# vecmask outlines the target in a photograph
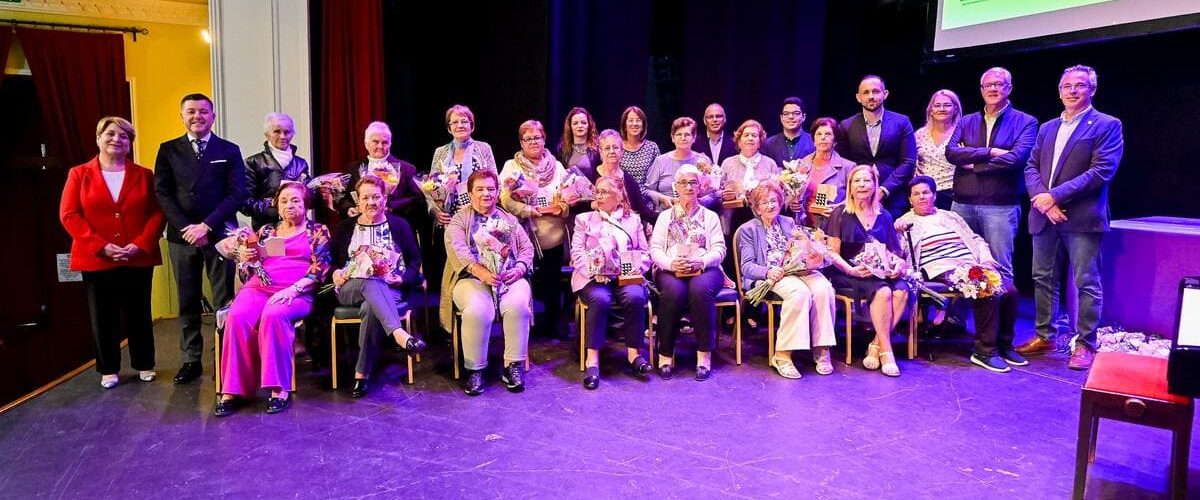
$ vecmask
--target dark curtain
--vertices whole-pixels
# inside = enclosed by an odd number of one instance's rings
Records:
[[[0,68],[4,68],[5,66],[8,54],[14,33],[12,29],[6,29],[0,28]],[[0,84],[3,84],[4,72],[0,69]]]
[[[125,77],[123,35],[17,28],[17,35],[20,39],[31,71],[49,138],[49,154],[59,158],[65,166],[83,163],[96,154],[95,125],[102,116],[117,115],[128,118],[130,106]]]
[[[322,140],[316,151],[316,172],[321,173],[339,171],[349,162],[364,155],[362,134],[368,122],[385,119],[382,12],[381,2],[367,0],[321,1],[320,45],[318,96],[319,117],[315,132]]]

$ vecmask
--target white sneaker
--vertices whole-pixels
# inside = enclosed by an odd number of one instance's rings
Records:
[[[155,380],[157,376],[156,372],[152,370],[143,370],[139,372],[139,379],[144,382],[151,382]]]

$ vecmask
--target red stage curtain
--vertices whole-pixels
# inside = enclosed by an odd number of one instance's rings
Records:
[[[322,1],[319,115],[317,130],[320,147],[316,152],[317,161],[314,167],[318,174],[339,171],[352,160],[365,156],[362,133],[368,123],[375,120],[383,120],[385,111],[382,18],[382,2],[371,0]]]
[[[83,163],[97,154],[95,142],[95,125],[101,117],[112,115],[128,117],[130,106],[125,74],[123,35],[18,28],[17,33],[27,58],[48,133],[50,154],[58,158],[67,166]]]
[[[0,84],[2,84],[5,75],[3,71],[10,48],[11,42],[13,38],[13,30],[0,27]]]

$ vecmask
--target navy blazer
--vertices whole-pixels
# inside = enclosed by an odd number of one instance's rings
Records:
[[[1017,110],[1010,106],[998,116],[992,128],[990,142],[986,136],[987,131],[982,112],[972,113],[961,118],[946,148],[946,156],[949,162],[956,165],[953,188],[955,202],[982,205],[1019,205],[1024,186],[1023,173],[1036,139],[1038,122],[1033,116]],[[993,158],[990,153],[991,148],[1006,149],[1009,153]],[[974,165],[974,168],[960,168],[965,165]]]
[[[1114,117],[1097,111],[1093,108],[1077,118],[1081,121],[1066,142],[1053,178],[1050,177],[1056,137],[1062,122],[1061,117],[1052,119],[1041,126],[1030,158],[1025,168],[1025,182],[1030,197],[1049,192],[1068,219],[1057,226],[1060,230],[1076,232],[1101,232],[1109,230],[1108,187],[1116,172],[1123,153],[1123,135],[1121,122]],[[1044,214],[1033,208],[1028,219],[1030,234],[1040,234],[1050,223]]]
[[[907,208],[907,184],[914,175],[917,153],[913,126],[907,116],[884,110],[879,141],[876,154],[872,155],[866,129],[865,117],[861,112],[842,120],[839,124],[836,133],[836,149],[840,155],[858,165],[862,164],[875,165],[879,172],[881,187],[885,188],[889,194],[882,204],[892,208]]]
[[[226,229],[237,225],[236,213],[246,202],[248,195],[246,168],[238,146],[212,134],[201,157],[197,158],[187,134],[160,144],[155,164],[155,189],[159,203],[167,219],[167,241],[186,244],[181,231],[186,226],[203,222],[209,227],[208,241],[210,245],[225,237]]]
[[[817,150],[810,134],[800,130],[795,146],[791,155],[788,155],[786,140],[785,135],[781,132],[766,139],[761,149],[761,153],[773,159],[780,168],[784,168],[783,162],[801,159]]]
[[[703,153],[708,157],[713,160],[715,166],[718,166],[727,158],[737,155],[739,152],[736,145],[733,140],[733,134],[727,130],[723,131],[719,158],[713,157],[711,145],[708,138],[706,129],[700,126],[700,133],[692,149],[695,151]]]

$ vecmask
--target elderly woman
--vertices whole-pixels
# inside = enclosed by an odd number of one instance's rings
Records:
[[[1014,331],[1019,295],[1010,278],[1003,277],[986,241],[972,230],[960,215],[950,210],[936,208],[936,181],[932,177],[920,175],[911,180],[909,199],[912,209],[895,222],[897,230],[908,232],[917,265],[928,279],[950,284],[950,275],[961,266],[983,266],[1000,275],[1003,293],[976,299],[969,299],[973,307],[975,323],[975,349],[969,358],[972,363],[991,371],[1001,373],[1010,371],[1009,365],[1024,366],[1029,362],[1013,348]]]
[[[721,165],[723,190],[721,196],[723,201],[732,201],[744,196],[763,181],[777,179],[780,173],[780,167],[769,157],[759,152],[760,148],[766,137],[765,131],[760,123],[755,120],[747,120],[737,128],[734,134],[734,143],[738,149],[738,154],[725,159]],[[735,215],[733,208],[722,208],[722,225],[727,235],[731,226],[739,226],[749,218],[748,212]]]
[[[364,143],[367,153],[367,159],[355,161],[346,166],[344,172],[351,176],[348,186],[356,186],[360,178],[368,174],[384,179],[387,188],[385,192],[386,199],[385,208],[388,214],[395,215],[411,221],[424,220],[424,196],[420,191],[414,180],[416,169],[411,163],[399,159],[391,155],[392,133],[388,125],[383,122],[376,121],[369,124],[364,132]],[[327,203],[344,217],[356,217],[361,214],[360,209],[350,190],[347,190],[344,196],[337,201],[326,199]]]
[[[121,338],[128,338],[132,368],[139,370],[139,379],[147,383],[155,379],[155,352],[151,311],[151,281],[153,268],[162,263],[158,242],[166,222],[155,195],[153,171],[133,163],[128,157],[135,132],[131,123],[123,118],[111,116],[100,119],[96,129],[98,155],[88,162],[74,167],[69,171],[60,203],[60,221],[72,239],[70,258],[70,269],[82,272],[89,305],[91,325],[96,347],[96,369],[101,375],[100,385],[107,390],[118,385],[121,359]]]
[[[282,181],[296,181],[306,185],[311,178],[308,161],[295,154],[297,149],[292,143],[295,133],[294,121],[288,114],[271,112],[265,116],[264,133],[266,140],[263,145],[263,150],[245,159],[248,175],[249,198],[241,211],[250,217],[255,231],[268,223],[273,223],[279,220],[279,213],[274,203],[274,197]]]
[[[330,236],[326,226],[307,219],[306,185],[293,181],[283,181],[272,201],[280,217],[277,225],[268,224],[258,229],[258,245],[239,244],[235,235],[218,242],[217,249],[222,255],[243,263],[255,263],[262,271],[256,272],[244,264],[239,266],[240,276],[245,283],[232,301],[225,321],[221,362],[222,386],[213,413],[219,417],[229,416],[260,387],[272,390],[265,412],[272,414],[281,412],[289,407],[293,364],[294,323],[309,315],[313,306],[313,292],[326,276],[330,263]]]
[[[622,196],[628,205],[627,209],[639,215],[644,222],[657,217],[657,212],[653,210],[651,204],[644,199],[641,193],[640,185],[634,177],[622,168],[623,156],[622,140],[618,133],[610,128],[600,132],[599,139],[601,163],[597,166],[593,175],[588,177],[589,181],[596,183],[600,178],[607,177],[621,180],[623,187]]]
[[[587,345],[583,386],[588,389],[596,389],[599,384],[599,352],[603,347],[609,315],[615,310],[621,313],[623,334],[629,363],[635,377],[645,379],[652,366],[640,355],[647,319],[645,309],[648,297],[644,283],[619,284],[619,275],[643,275],[650,267],[649,246],[644,233],[640,216],[632,211],[626,196],[626,186],[620,178],[603,176],[596,181],[594,211],[581,214],[576,218],[571,249],[571,262],[574,268],[570,285],[587,308],[584,320]],[[622,272],[621,265],[628,261],[633,267]],[[613,142],[609,145],[620,147]]]
[[[743,286],[750,289],[757,280],[776,280],[772,289],[782,300],[782,310],[774,356],[769,363],[783,378],[796,379],[802,378],[792,359],[792,351],[812,349],[817,373],[827,375],[834,372],[829,349],[835,344],[833,317],[835,293],[831,284],[817,269],[827,264],[823,249],[815,248],[810,244],[805,262],[808,271],[797,275],[785,275],[784,259],[792,240],[793,231],[797,230],[795,220],[779,215],[786,196],[776,181],[767,181],[750,192],[748,201],[756,217],[738,228],[738,246]]]
[[[579,200],[564,200],[559,194],[566,172],[563,166],[545,147],[545,129],[537,120],[528,120],[519,127],[521,150],[505,163],[499,176],[503,185],[500,200],[503,209],[520,219],[528,220],[538,259],[532,278],[534,298],[543,302],[544,315],[540,330],[552,337],[559,336],[563,305],[562,304],[561,269],[566,260],[566,219],[569,205]],[[525,188],[515,181],[523,177]]]
[[[677,202],[658,216],[651,239],[651,257],[657,269],[655,279],[661,293],[658,317],[659,361],[659,372],[662,378],[671,379],[674,370],[673,359],[677,326],[685,310],[689,313],[698,341],[695,380],[702,381],[710,378],[712,353],[716,346],[716,320],[715,297],[723,286],[724,278],[720,265],[726,253],[725,243],[718,216],[700,205],[697,195],[700,173],[695,167],[688,165],[675,170],[675,189],[679,194]]]
[[[883,278],[875,277],[866,265],[853,263],[868,242],[882,242],[893,255],[901,254],[901,249],[891,216],[881,207],[878,177],[878,171],[871,165],[858,165],[849,172],[849,193],[845,204],[834,209],[827,224],[828,244],[837,272],[831,273],[830,279],[837,289],[848,289],[858,303],[868,302],[869,318],[875,330],[875,339],[869,344],[867,354],[863,360],[863,367],[869,370],[881,369],[886,376],[900,376],[891,344],[891,334],[907,306],[909,290],[907,283],[901,279],[908,271],[907,262],[897,258]]]
[[[369,379],[382,337],[387,334],[412,355],[425,349],[425,343],[405,330],[400,322],[404,314],[403,289],[413,287],[422,281],[420,274],[421,258],[413,230],[405,220],[385,212],[387,182],[368,173],[355,184],[358,216],[344,220],[338,225],[331,248],[335,270],[332,276],[339,304],[360,307],[359,350],[351,396],[357,398],[367,395]]]
[[[917,150],[916,174],[928,176],[936,181],[936,199],[939,209],[950,210],[952,201],[955,166],[946,158],[946,149],[961,116],[961,106],[959,98],[953,91],[942,89],[933,93],[926,109],[926,124],[914,132]]]
[[[481,169],[496,172],[497,167],[491,146],[485,142],[473,140],[471,136],[475,128],[475,118],[472,111],[466,106],[456,104],[447,110],[445,116],[448,131],[452,137],[451,142],[436,149],[434,153],[430,173],[455,174],[459,180],[447,201],[447,207],[429,206],[439,225],[443,226],[449,223],[450,219],[459,208],[467,203],[468,194],[465,180],[474,172]]]
[[[564,122],[563,132],[557,150],[557,156],[563,160],[565,168],[569,170],[574,169],[590,178],[595,176],[594,169],[601,161],[597,138],[597,127],[591,115],[585,108],[575,107],[569,111]]]
[[[649,167],[660,154],[659,146],[653,141],[647,139],[646,114],[642,109],[636,106],[630,106],[621,113],[619,129],[623,152],[620,162],[621,169],[631,175],[637,182],[640,191],[645,181]]]
[[[798,171],[808,174],[808,183],[803,197],[794,201],[790,208],[798,220],[805,220],[810,227],[824,229],[827,220],[835,205],[844,201],[846,188],[846,175],[856,164],[842,157],[835,151],[837,120],[827,117],[822,117],[815,120],[812,125],[812,135],[816,150],[799,160]],[[823,200],[818,201],[818,187],[822,185],[833,186],[836,195],[831,198],[826,195]]]
[[[497,313],[502,317],[504,337],[504,370],[501,379],[509,391],[518,392],[525,390],[523,364],[528,357],[528,339],[532,313],[529,282],[525,278],[530,274],[534,252],[532,243],[524,231],[518,229],[520,223],[517,218],[496,207],[499,194],[497,178],[491,171],[479,170],[467,179],[471,205],[462,208],[456,213],[447,227],[445,242],[448,252],[443,278],[440,311],[440,322],[447,331],[452,330],[455,308],[462,312],[462,346],[466,375],[462,388],[467,395],[476,396],[484,392],[483,371],[486,367],[489,338]]]
[[[671,135],[675,150],[658,156],[650,166],[644,184],[645,194],[656,206],[657,210],[663,210],[672,206],[678,201],[674,189],[676,181],[676,171],[683,165],[698,165],[701,161],[711,164],[711,159],[702,153],[696,152],[691,149],[694,142],[697,126],[696,122],[688,117],[680,117],[673,121],[671,127]],[[693,190],[694,195],[700,195]]]

